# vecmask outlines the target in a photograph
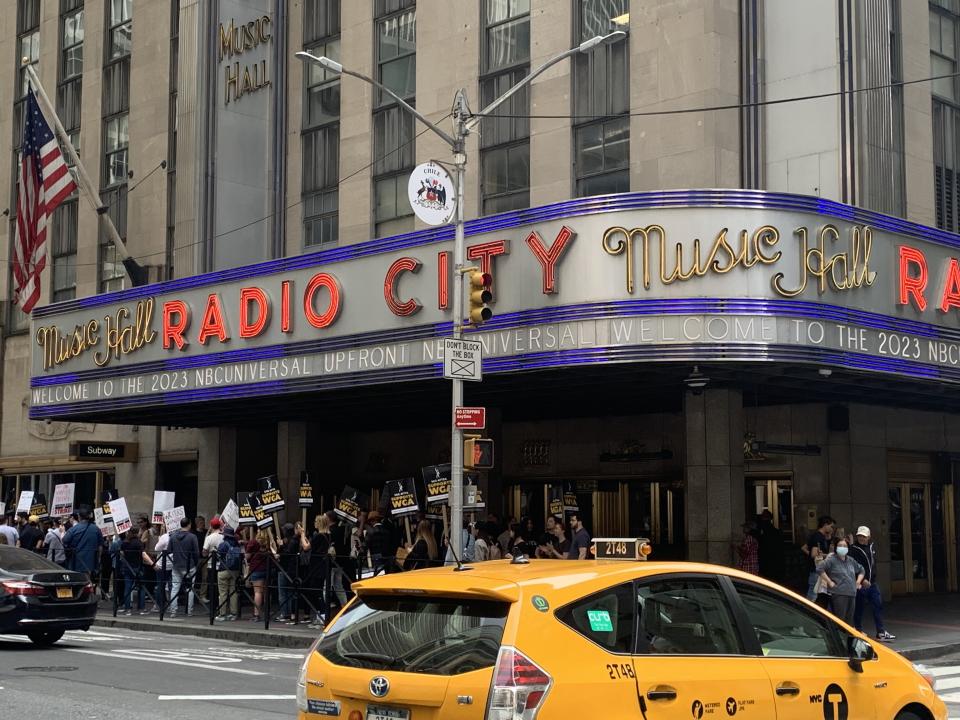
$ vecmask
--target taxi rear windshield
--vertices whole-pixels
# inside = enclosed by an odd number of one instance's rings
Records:
[[[368,596],[356,599],[350,607],[329,629],[317,648],[317,652],[334,664],[365,669],[388,670],[450,676],[494,666],[500,647],[509,604],[495,601],[437,597],[418,597]]]

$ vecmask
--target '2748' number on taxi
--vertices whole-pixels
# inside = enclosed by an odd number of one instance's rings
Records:
[[[623,556],[627,555],[627,542],[605,542],[605,554],[609,556]]]
[[[607,664],[606,667],[611,680],[622,679],[631,679],[635,677],[634,669],[631,664]]]

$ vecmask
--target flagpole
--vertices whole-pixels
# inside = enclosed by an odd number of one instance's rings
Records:
[[[111,242],[114,245],[133,287],[146,284],[146,271],[128,252],[95,186],[82,163],[49,98],[45,92],[33,67],[27,63],[24,67],[31,84],[35,90],[41,108],[48,119],[53,121],[55,132],[77,172],[79,184],[92,200],[101,223],[105,229]]]

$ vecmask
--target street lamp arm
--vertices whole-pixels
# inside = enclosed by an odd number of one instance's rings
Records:
[[[351,76],[362,80],[386,93],[392,98],[403,108],[419,120],[448,144],[455,152],[458,147],[457,141],[418,111],[412,106],[386,86],[366,75],[344,68],[341,64],[326,57],[318,57],[304,51],[296,52],[296,57],[314,62],[331,72],[338,74]]]
[[[626,37],[626,33],[622,31],[615,31],[603,36],[597,36],[587,40],[577,46],[562,52],[549,59],[517,83],[506,92],[468,120],[466,124],[466,130],[472,130],[485,117],[520,90],[551,67],[565,59],[581,52],[588,52],[599,45],[618,41]]]

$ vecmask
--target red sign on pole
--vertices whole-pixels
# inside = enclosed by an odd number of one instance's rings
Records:
[[[459,429],[485,429],[485,408],[481,407],[457,407],[455,413],[455,426]]]

